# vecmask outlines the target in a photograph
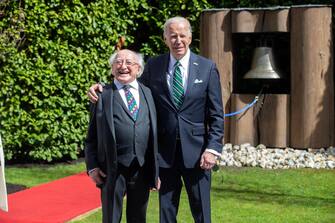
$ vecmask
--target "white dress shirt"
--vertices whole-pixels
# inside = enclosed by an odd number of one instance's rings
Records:
[[[190,51],[188,48],[188,50],[184,57],[179,60],[180,64],[180,69],[182,77],[182,82],[184,90],[184,92],[186,92],[187,86],[187,82],[189,74],[189,65],[190,55]],[[171,96],[172,95],[173,83],[173,78],[175,67],[176,66],[174,66],[177,61],[172,55],[170,52],[170,60],[167,73],[167,82],[170,92]]]
[[[137,81],[138,80],[135,80],[127,85],[131,86],[130,87],[129,89],[132,94],[133,95],[136,102],[137,107],[139,108],[140,103],[139,90],[139,85]],[[125,92],[123,88],[124,85],[120,83],[117,79],[114,79],[114,84],[115,84],[120,95],[127,108],[128,108],[128,105],[127,100],[125,94]]]

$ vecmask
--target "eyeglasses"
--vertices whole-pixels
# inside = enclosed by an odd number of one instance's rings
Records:
[[[134,66],[132,65],[139,64],[130,60],[115,60],[113,63],[119,66],[120,66],[124,65],[122,64],[125,63],[125,65],[129,67],[130,66]]]

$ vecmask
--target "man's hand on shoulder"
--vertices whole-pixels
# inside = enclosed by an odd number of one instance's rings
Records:
[[[103,86],[99,83],[97,83],[95,84],[90,87],[88,92],[87,93],[87,97],[88,95],[89,99],[92,103],[96,103],[97,102],[99,98],[97,94],[98,91],[101,92],[103,91]]]

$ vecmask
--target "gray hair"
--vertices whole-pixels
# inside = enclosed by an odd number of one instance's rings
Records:
[[[140,67],[139,72],[137,75],[137,78],[139,78],[142,74],[144,70],[144,62],[143,55],[134,51],[126,49],[132,53],[137,61],[136,61]],[[110,57],[108,61],[111,68],[110,73],[111,76],[112,72],[112,66],[117,57],[118,53],[119,52],[114,52],[116,53],[113,53]]]
[[[190,23],[186,18],[178,16],[170,18],[164,23],[164,29],[163,27],[164,32],[164,34],[163,32],[164,38],[167,34],[168,30],[167,30],[170,24],[175,23],[185,23],[187,26],[189,33],[189,34],[192,38],[192,29]]]

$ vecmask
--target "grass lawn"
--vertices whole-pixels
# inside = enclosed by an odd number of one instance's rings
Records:
[[[212,174],[212,223],[218,223],[227,222],[231,223],[244,222],[258,222],[262,223],[275,222],[327,223],[331,223],[335,222],[335,170],[294,169],[290,170],[271,170],[256,168],[224,168]],[[49,165],[45,166],[33,165],[25,167],[15,167],[7,166],[6,171],[6,178],[9,183],[25,185],[29,187],[55,179],[85,170],[83,163],[68,165]],[[178,222],[183,223],[189,223],[193,222],[188,205],[188,200],[184,190],[182,195],[180,205],[178,217]],[[158,223],[158,194],[152,191],[148,211],[147,223]],[[101,223],[101,209],[90,215],[74,222],[79,223]],[[123,217],[122,223],[126,222]]]
[[[86,170],[84,162],[78,162],[71,164],[59,164],[53,165],[51,164],[43,165],[27,164],[10,166],[6,165],[5,172],[6,182],[9,183],[23,185],[29,187],[44,183],[64,177],[78,173]]]

